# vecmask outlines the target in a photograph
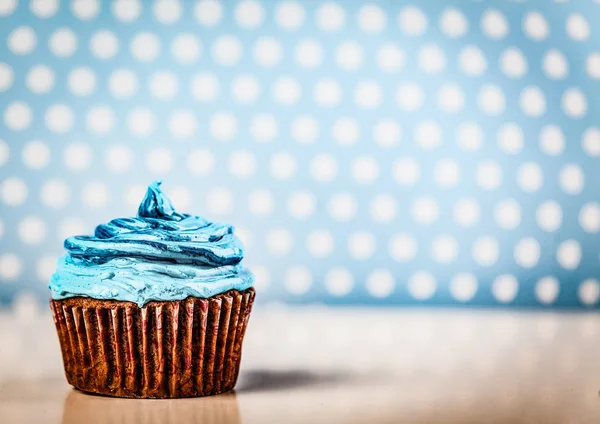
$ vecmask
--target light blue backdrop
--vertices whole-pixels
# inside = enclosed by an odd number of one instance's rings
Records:
[[[600,163],[599,97],[600,69],[600,4],[590,1],[550,2],[390,1],[374,2],[256,1],[229,2],[168,0],[64,1],[0,1],[0,301],[6,303],[19,296],[48,297],[45,286],[66,235],[92,231],[95,224],[134,214],[148,182],[161,177],[177,208],[235,224],[247,247],[247,264],[255,270],[261,299],[300,302],[461,305],[559,307],[594,307],[599,299]]]

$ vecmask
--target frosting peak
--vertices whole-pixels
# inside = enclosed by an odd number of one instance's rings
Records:
[[[253,276],[240,263],[243,257],[243,247],[230,225],[214,223],[199,216],[176,212],[170,200],[160,188],[161,180],[151,183],[138,209],[137,217],[115,219],[96,227],[94,234],[68,237],[63,244],[68,253],[60,258],[49,285],[53,297],[58,299],[76,296],[86,296],[94,298],[132,301],[142,305],[152,300],[181,300],[188,296],[209,297],[231,289],[245,290],[253,284]]]

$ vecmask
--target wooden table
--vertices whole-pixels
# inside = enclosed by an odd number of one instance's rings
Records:
[[[294,309],[278,306],[256,310],[252,317],[245,347],[242,373],[235,392],[208,398],[169,400],[140,400],[116,399],[89,395],[70,389],[62,375],[59,353],[49,316],[45,312],[23,322],[8,314],[0,315],[0,334],[19,344],[22,350],[9,348],[0,359],[0,423],[203,423],[448,423],[600,423],[600,315],[591,313],[512,312],[507,311],[331,309],[320,307]]]

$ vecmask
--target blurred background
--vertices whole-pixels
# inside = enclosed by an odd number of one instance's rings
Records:
[[[179,210],[234,224],[247,249],[246,263],[256,274],[259,302],[391,305],[450,305],[470,307],[595,308],[599,300],[600,162],[600,34],[593,24],[600,21],[600,3],[591,1],[461,2],[435,1],[292,1],[74,0],[0,0],[0,304],[24,309],[46,308],[47,283],[66,236],[91,233],[97,224],[134,214],[148,184],[158,178]]]

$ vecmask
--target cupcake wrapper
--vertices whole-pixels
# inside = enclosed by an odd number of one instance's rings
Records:
[[[251,288],[242,292],[233,290],[207,299],[189,297],[181,301],[151,302],[141,308],[134,303],[105,300],[97,300],[78,297],[61,300],[51,300],[51,307],[61,347],[66,376],[69,383],[80,390],[112,396],[142,398],[169,398],[213,395],[233,389],[239,372],[242,343],[255,294]]]

